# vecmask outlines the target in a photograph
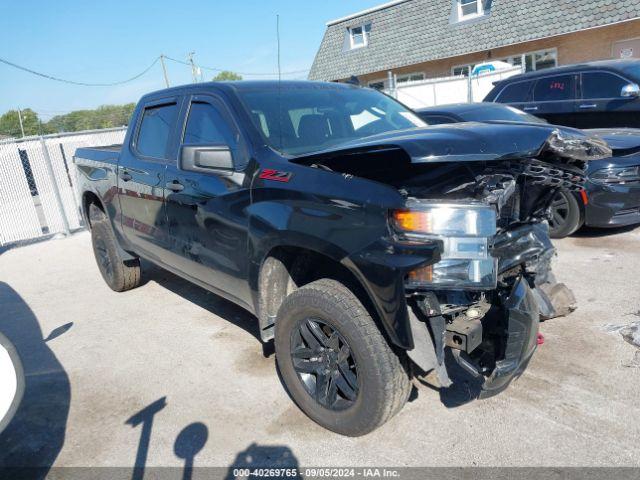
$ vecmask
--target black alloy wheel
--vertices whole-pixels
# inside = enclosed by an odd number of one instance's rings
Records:
[[[559,190],[553,199],[551,206],[551,213],[549,221],[550,238],[560,239],[570,235],[580,228],[581,224],[581,216],[579,204],[574,194],[565,190]]]
[[[298,326],[291,334],[291,355],[294,368],[306,391],[323,407],[333,410],[342,410],[348,408],[356,401],[358,394],[358,377],[357,366],[348,344],[338,331],[318,319],[308,318],[299,322]]]
[[[101,271],[108,279],[112,281],[114,272],[110,257],[105,243],[102,238],[98,238],[95,242],[95,254],[99,267]]]

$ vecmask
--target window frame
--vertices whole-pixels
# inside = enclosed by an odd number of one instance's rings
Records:
[[[366,22],[361,24],[350,27],[348,27],[349,42],[350,50],[354,50],[367,47],[369,44],[369,37],[371,30],[372,26],[371,22]],[[354,33],[352,32],[356,29],[360,29],[363,40],[361,44],[355,44],[354,39]]]
[[[403,83],[409,83],[414,82],[423,81],[427,78],[424,72],[410,72],[412,73],[402,74],[397,74],[395,78],[395,80],[396,84]],[[419,76],[423,77],[417,80],[413,80],[410,78],[414,76]]]
[[[216,109],[227,123],[233,134],[238,136],[237,144],[234,151],[231,145],[226,145],[231,149],[234,168],[234,172],[242,171],[247,167],[249,156],[248,144],[243,133],[238,124],[225,103],[220,97],[214,94],[191,94],[185,100],[185,109],[178,139],[178,155],[175,164],[180,171],[191,172],[195,171],[182,168],[181,159],[180,160],[182,147],[187,146],[204,146],[200,144],[185,143],[184,140],[191,110],[192,103],[205,103],[209,104]],[[198,173],[214,175],[222,173],[223,171],[198,170]]]
[[[603,100],[623,100],[627,98],[620,95],[616,97],[609,97],[587,98],[584,97],[584,90],[583,83],[585,74],[599,73],[606,74],[618,77],[628,84],[636,83],[621,75],[616,72],[607,70],[587,70],[583,71],[577,72],[580,77],[579,82],[579,93],[578,100],[598,101]]]
[[[535,56],[538,54],[542,54],[548,52],[552,52],[554,56],[555,60],[556,68],[558,65],[558,50],[557,46],[552,48],[544,49],[535,51],[525,52],[521,54],[511,55],[503,57],[491,59],[497,61],[504,61],[508,63],[510,59],[520,58],[524,55],[526,57],[531,56],[533,69],[532,71],[539,71],[536,66],[536,60]],[[452,76],[459,76],[454,73],[455,69],[468,69],[470,66],[472,71],[477,64],[491,60],[484,60],[473,64],[465,64],[455,65],[451,67],[451,72]],[[513,64],[514,68],[522,65],[517,65]]]
[[[485,15],[484,5],[482,0],[470,0],[467,5],[475,2],[476,6],[476,13],[470,14],[465,14],[463,8],[463,0],[456,0],[458,16],[458,21],[461,22],[481,17]]]
[[[173,161],[170,154],[171,147],[174,144],[177,128],[180,123],[180,114],[183,98],[180,96],[172,96],[170,97],[165,97],[152,99],[141,105],[133,134],[129,146],[134,154],[138,159],[165,164],[171,164]],[[164,158],[155,157],[144,154],[138,148],[138,142],[141,131],[142,124],[146,110],[161,107],[167,105],[175,105],[177,109],[176,120],[169,133],[165,150]]]

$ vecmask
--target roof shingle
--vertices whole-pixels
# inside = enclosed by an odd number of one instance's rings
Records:
[[[310,80],[334,80],[416,64],[495,48],[640,18],[640,0],[536,0],[532,1],[512,0],[483,0],[491,13],[477,20],[457,23],[452,21],[452,12],[455,0],[406,0],[329,24],[309,75]],[[352,50],[343,49],[348,27],[372,23],[368,47]]]

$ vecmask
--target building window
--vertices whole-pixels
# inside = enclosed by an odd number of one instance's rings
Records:
[[[524,59],[527,72],[540,70],[557,67],[558,63],[558,56],[557,49],[552,49],[541,51],[528,53],[524,54]],[[454,66],[451,71],[453,76],[468,76],[470,71],[472,71],[476,64]],[[506,62],[514,66],[522,66],[523,55],[516,55],[514,56],[493,59],[496,61]]]
[[[413,73],[409,74],[405,74],[399,75],[396,78],[396,82],[399,83],[404,83],[409,82],[420,81],[425,79],[425,77],[424,73]]]
[[[377,81],[372,81],[368,83],[368,87],[373,89],[380,90],[384,90],[385,88],[385,82],[384,80],[381,80]]]
[[[458,6],[458,20],[461,21],[482,16],[484,12],[482,0],[457,0]]]
[[[369,38],[371,30],[371,25],[372,24],[368,23],[363,25],[350,28],[349,30],[350,44],[350,49],[355,49],[365,47],[369,44]]]

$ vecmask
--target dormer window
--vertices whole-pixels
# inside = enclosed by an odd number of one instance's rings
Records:
[[[458,20],[461,21],[479,17],[484,15],[484,9],[482,0],[457,0],[458,6]]]
[[[351,49],[355,49],[365,47],[369,44],[369,37],[371,29],[371,23],[366,24],[349,28],[350,46]]]

